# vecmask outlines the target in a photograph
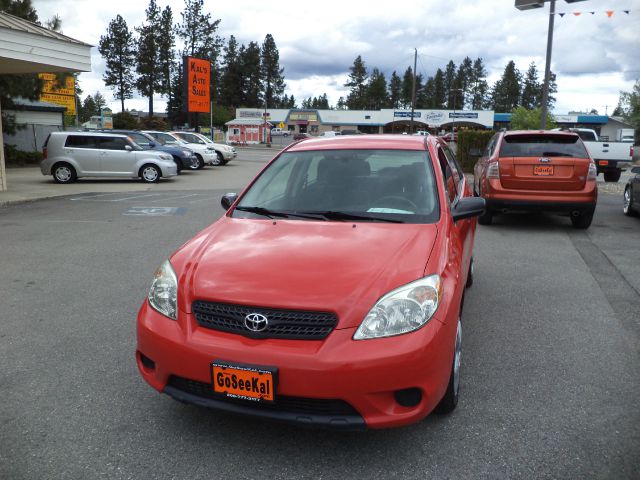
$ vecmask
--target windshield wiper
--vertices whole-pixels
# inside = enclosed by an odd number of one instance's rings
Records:
[[[263,207],[253,206],[236,206],[235,210],[243,211],[260,215],[265,216],[269,218],[279,217],[283,218],[287,218],[290,216],[286,213],[268,209]]]
[[[353,220],[376,221],[394,223],[404,223],[402,220],[385,217],[355,214],[339,211],[307,211],[302,213],[309,215],[314,215],[323,217],[328,220],[345,221]]]
[[[286,211],[271,210],[263,207],[253,206],[238,206],[234,210],[244,211],[261,215],[271,218],[277,217],[282,218],[286,218],[295,217],[308,219],[321,220],[327,220],[321,215],[316,214],[312,214],[305,212],[301,213]]]

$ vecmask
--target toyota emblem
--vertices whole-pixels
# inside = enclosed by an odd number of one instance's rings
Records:
[[[265,330],[268,325],[268,321],[267,317],[259,313],[251,313],[245,316],[245,325],[247,329],[253,332],[261,332]]]

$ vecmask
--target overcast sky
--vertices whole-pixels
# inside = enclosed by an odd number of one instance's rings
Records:
[[[299,105],[304,98],[327,94],[331,105],[348,92],[344,85],[354,59],[361,54],[369,72],[376,66],[389,78],[394,69],[401,76],[413,62],[414,47],[418,50],[417,72],[428,78],[451,59],[458,65],[465,56],[482,58],[489,73],[490,86],[500,77],[508,61],[512,59],[523,74],[531,62],[535,62],[542,78],[544,70],[549,7],[519,12],[514,6],[514,0],[405,0],[401,2],[327,0],[306,3],[242,0],[233,2],[205,0],[205,7],[214,19],[221,19],[219,33],[226,41],[233,34],[241,45],[255,40],[261,45],[266,34],[272,34],[278,48],[287,86],[285,94],[294,95]],[[552,69],[557,75],[558,91],[554,114],[595,109],[602,114],[612,112],[618,101],[620,91],[630,91],[640,72],[640,0],[588,0],[570,4],[557,0],[556,12],[566,14],[555,18]],[[120,13],[131,28],[143,23],[148,2],[144,0],[33,0],[41,21],[59,14],[64,34],[96,46],[113,18]],[[120,104],[101,80],[105,65],[95,47],[92,51],[92,72],[80,74],[80,84],[85,94],[101,91],[115,112],[120,111]],[[156,0],[160,8],[171,5],[175,22],[180,21],[185,0]],[[127,109],[147,110],[147,100],[138,97],[124,102]],[[161,96],[154,100],[155,111],[163,111],[166,103]],[[614,11],[608,18],[606,10]]]

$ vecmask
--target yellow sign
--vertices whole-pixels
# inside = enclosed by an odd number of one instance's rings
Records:
[[[283,129],[285,126],[286,125],[282,122],[280,122],[278,126],[279,128]]]
[[[43,93],[39,96],[41,101],[50,103],[61,106],[66,107],[67,111],[64,113],[67,115],[76,115],[76,109],[75,96],[63,95],[55,93]]]
[[[39,77],[44,80],[42,91],[44,93],[58,93],[56,94],[75,96],[75,78],[71,75],[65,78],[64,82],[60,83],[56,82],[56,75],[49,73],[45,73],[43,74],[39,74]]]
[[[316,113],[308,112],[297,112],[295,113],[291,113],[289,116],[289,120],[292,121],[303,121],[314,122],[318,121],[317,115]]]

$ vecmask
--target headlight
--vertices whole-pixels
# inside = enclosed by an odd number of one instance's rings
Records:
[[[174,320],[177,320],[177,281],[175,273],[169,261],[165,260],[155,272],[154,277],[148,296],[149,304],[160,313]]]
[[[181,151],[182,155],[189,157],[191,156],[192,152],[188,150],[183,150]]]
[[[354,335],[354,340],[359,340],[385,337],[403,334],[419,329],[429,321],[437,309],[442,296],[442,285],[440,276],[435,274],[418,280],[394,290],[382,297],[369,312]]]
[[[161,159],[166,160],[171,160],[174,158],[171,155],[167,154],[161,154],[160,157]]]

